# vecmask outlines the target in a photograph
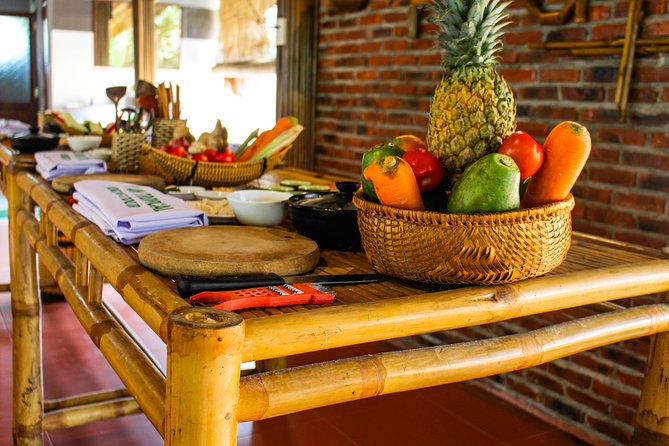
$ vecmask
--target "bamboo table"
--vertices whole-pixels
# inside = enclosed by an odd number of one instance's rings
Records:
[[[313,351],[482,324],[562,309],[669,291],[669,261],[648,250],[576,234],[565,264],[549,275],[506,285],[450,289],[395,280],[337,288],[336,303],[328,306],[299,306],[228,313],[204,307],[192,307],[177,295],[172,281],[151,272],[138,263],[135,251],[117,244],[78,214],[39,177],[19,165],[10,151],[0,146],[3,180],[10,207],[10,240],[13,329],[13,429],[15,445],[42,444],[42,431],[143,411],[169,445],[236,445],[237,422],[263,419],[327,405],[498,374],[529,367],[600,346],[647,335],[655,335],[637,418],[635,444],[646,446],[669,442],[669,389],[663,373],[669,365],[669,306],[664,303],[628,308],[606,303],[610,311],[521,334],[445,346],[389,352],[239,377],[242,361],[264,360]],[[75,396],[57,401],[43,401],[41,368],[40,305],[36,255],[53,277],[80,322],[125,385],[124,389]],[[167,346],[167,370],[164,376],[101,302],[102,281],[108,281]],[[372,272],[363,254],[323,251],[318,273]],[[260,181],[269,183],[286,177],[330,184],[333,178],[288,168],[273,171]],[[69,237],[76,248],[71,260],[57,244],[57,230]],[[41,210],[36,219],[34,206]]]

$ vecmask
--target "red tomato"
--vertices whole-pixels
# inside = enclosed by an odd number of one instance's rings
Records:
[[[186,157],[188,154],[187,150],[183,147],[179,146],[171,146],[165,151],[170,154],[179,157]]]
[[[218,163],[234,163],[237,159],[235,156],[235,152],[229,149],[226,149],[222,152],[216,152],[216,156],[214,157],[214,161]]]
[[[502,143],[498,152],[509,156],[513,158],[519,168],[521,177],[521,181],[535,174],[543,164],[544,152],[542,145],[537,142],[528,134],[522,131],[516,131],[505,139]]]
[[[444,168],[440,161],[433,154],[426,150],[418,148],[405,153],[401,158],[409,163],[413,171],[419,186],[420,192],[425,192],[433,190],[439,186],[443,180],[444,176]]]
[[[203,153],[210,161],[214,161],[214,159],[217,155],[218,151],[216,149],[212,148],[207,148]]]
[[[194,155],[193,154],[192,159],[195,161],[209,161],[208,157],[203,153],[199,153]]]

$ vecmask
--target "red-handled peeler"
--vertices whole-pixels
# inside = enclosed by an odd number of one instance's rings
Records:
[[[189,298],[191,303],[216,303],[213,307],[227,311],[233,311],[248,308],[285,306],[292,305],[319,304],[333,303],[335,291],[322,285],[310,283],[299,283],[297,284],[290,284],[225,291],[206,291],[194,295]]]

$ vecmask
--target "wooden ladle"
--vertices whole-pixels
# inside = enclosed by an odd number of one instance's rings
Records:
[[[106,88],[106,93],[108,98],[114,103],[115,109],[115,132],[119,133],[118,132],[119,122],[118,109],[118,105],[120,101],[125,95],[127,91],[127,86],[116,86],[114,87],[110,87]]]

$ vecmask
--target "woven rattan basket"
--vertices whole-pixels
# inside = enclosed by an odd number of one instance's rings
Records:
[[[135,173],[139,171],[139,158],[143,152],[146,141],[146,135],[141,133],[114,133],[112,136],[112,142],[111,147],[112,153],[110,166],[113,171],[119,173]]]
[[[365,199],[359,190],[353,200],[358,210],[358,221],[363,248],[374,269],[381,273],[400,278],[428,283],[463,284],[494,284],[507,283],[544,274],[559,266],[565,258],[571,242],[571,211],[575,202],[571,195],[565,200],[540,207],[508,212],[480,214],[457,214],[403,210],[374,203]]]
[[[189,184],[208,187],[233,186],[243,184],[258,178],[281,163],[289,150],[290,146],[267,159],[251,162],[226,163],[206,162],[197,162],[190,159],[176,157],[145,144],[144,149],[149,153],[156,165],[169,176],[177,184]]]
[[[175,128],[180,125],[184,125],[188,122],[186,120],[170,119],[158,118],[153,121],[151,143],[154,147],[158,147],[162,145],[167,144],[172,140]]]

